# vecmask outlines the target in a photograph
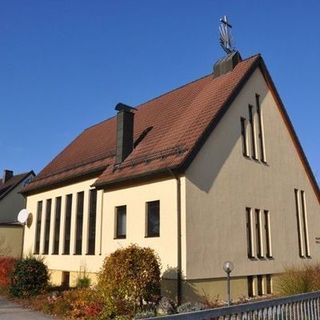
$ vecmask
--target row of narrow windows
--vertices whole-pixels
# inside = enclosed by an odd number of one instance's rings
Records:
[[[271,232],[270,216],[270,212],[267,210],[254,209],[247,207],[246,210],[247,241],[247,250],[249,259],[256,258],[260,259],[265,258],[272,258]]]
[[[243,155],[246,157],[250,157],[253,159],[266,163],[265,139],[264,136],[264,128],[262,112],[260,104],[260,96],[256,93],[256,106],[248,105],[249,126],[250,134],[249,132],[250,139],[248,139],[248,135],[247,131],[248,123],[247,119],[245,117],[241,117],[241,129],[242,143]],[[258,126],[258,138],[257,140],[256,126]],[[258,121],[256,122],[255,111],[257,114]]]
[[[268,294],[272,294],[273,290],[272,285],[272,277],[270,273],[266,275],[248,276],[247,278],[248,292],[248,296],[251,297],[262,296]]]
[[[247,246],[247,254],[249,259],[262,259],[267,258],[271,259],[273,256],[272,250],[271,227],[270,213],[268,210],[254,209],[247,206],[246,211]],[[296,212],[297,226],[299,250],[299,256],[302,258],[311,258],[310,248],[308,224],[306,204],[305,194],[304,190],[294,189]]]
[[[59,254],[60,232],[63,234],[62,254],[70,254],[71,239],[72,227],[71,221],[72,217],[72,208],[75,203],[76,207],[75,241],[73,253],[76,255],[86,254],[91,255],[95,254],[96,230],[97,190],[90,190],[89,201],[89,210],[87,240],[87,250],[83,253],[82,242],[84,231],[84,192],[78,192],[76,195],[76,202],[73,202],[74,195],[70,194],[65,196],[64,230],[62,230],[61,216],[62,206],[62,197],[55,198],[52,243],[52,249],[50,252],[50,240],[51,216],[52,218],[51,210],[53,210],[52,199],[46,199],[44,218],[43,220],[43,201],[39,201],[37,205],[37,215],[35,235],[35,241],[34,254],[40,253],[46,255],[50,253],[54,254]],[[156,201],[151,201],[146,203],[146,228],[145,237],[160,237],[160,201]],[[115,207],[115,218],[114,239],[125,239],[127,235],[127,206],[123,205]],[[41,227],[44,231],[44,235],[41,238]],[[43,245],[41,248],[41,241],[43,241]]]
[[[35,241],[34,254],[49,254],[50,238],[50,231],[51,223],[54,223],[53,230],[53,243],[52,254],[59,254],[60,232],[62,232],[61,216],[62,206],[62,197],[56,197],[54,207],[52,204],[52,199],[47,199],[45,207],[45,217],[43,221],[43,201],[39,201],[37,205],[37,215],[35,235]],[[97,192],[96,190],[90,190],[89,199],[89,205],[87,250],[86,254],[91,255],[95,255],[96,223],[96,214]],[[75,254],[82,254],[83,216],[84,218],[84,192],[78,192],[76,196],[77,197],[76,206],[76,219],[75,242]],[[72,217],[73,195],[71,194],[67,194],[65,200],[64,230],[63,245],[62,250],[63,254],[70,254],[71,215]],[[44,232],[42,252],[40,252],[41,233],[42,223],[43,225]],[[51,212],[54,208],[54,221],[51,221]]]

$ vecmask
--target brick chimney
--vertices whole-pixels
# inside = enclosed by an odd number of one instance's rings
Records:
[[[13,177],[13,171],[11,170],[4,170],[3,175],[3,183],[5,183],[10,179]]]

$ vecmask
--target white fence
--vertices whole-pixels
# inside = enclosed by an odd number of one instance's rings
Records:
[[[169,320],[178,320],[182,319],[191,320],[266,320],[320,320],[320,291],[315,292],[279,298],[266,300],[257,302],[231,306],[181,314],[163,316],[149,319],[158,320],[162,319]]]

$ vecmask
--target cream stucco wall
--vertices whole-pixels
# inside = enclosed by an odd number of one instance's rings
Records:
[[[43,256],[44,222],[41,227],[41,236],[40,255],[44,257],[45,261],[52,273],[52,280],[55,284],[61,277],[60,271],[71,271],[73,275],[84,270],[88,273],[98,272],[101,268],[104,257],[119,248],[135,243],[139,245],[153,248],[159,255],[162,266],[162,271],[167,278],[175,278],[175,270],[177,266],[177,183],[175,178],[160,180],[111,191],[98,190],[96,230],[96,253],[93,257],[85,255],[87,246],[88,228],[89,190],[95,179],[78,183],[33,195],[27,197],[27,209],[33,216],[33,222],[30,227],[26,227],[24,245],[24,256],[34,252],[35,243],[36,214],[38,201],[43,201],[42,221],[45,221],[46,199],[52,199],[49,254]],[[149,238],[145,237],[146,219],[146,201],[160,200],[160,237]],[[84,217],[82,251],[82,255],[74,255],[75,232],[76,194],[84,190]],[[70,255],[61,254],[64,236],[65,204],[65,199],[67,194],[73,194],[73,200],[71,226],[72,224]],[[127,239],[114,239],[115,231],[115,206],[127,205]],[[55,209],[55,198],[62,196],[62,202],[60,236],[60,249],[58,255],[52,255]],[[74,279],[70,277],[72,284]]]
[[[225,276],[222,266],[224,261],[229,260],[234,262],[235,268],[232,275],[238,277],[249,275],[275,273],[281,273],[285,266],[320,260],[320,245],[315,243],[315,237],[320,236],[320,207],[290,136],[271,93],[268,89],[260,70],[256,70],[211,135],[189,168],[186,173],[186,256],[187,260],[186,271],[187,279],[202,279],[219,278]],[[271,218],[271,232],[273,259],[251,259],[247,258],[246,207],[269,210]],[[267,164],[242,156],[242,147],[240,117],[248,118],[248,104],[256,106],[255,93],[260,95],[264,126],[265,145]],[[305,191],[309,229],[309,235],[312,259],[299,259],[296,211],[295,204],[294,187]],[[259,153],[257,113],[255,114],[257,143]],[[250,130],[248,124],[247,135],[250,143]]]

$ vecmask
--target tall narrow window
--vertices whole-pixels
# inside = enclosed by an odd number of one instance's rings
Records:
[[[261,228],[261,219],[260,210],[258,209],[255,210],[256,222],[256,241],[257,251],[257,255],[259,258],[263,257],[262,241]]]
[[[258,137],[259,135],[260,147],[260,157],[261,161],[266,162],[265,152],[264,133],[263,126],[262,113],[260,103],[260,97],[257,93],[256,96],[256,103],[258,118],[259,132]]]
[[[79,192],[77,195],[77,206],[76,225],[76,243],[75,254],[77,255],[81,255],[82,251],[82,241],[83,221],[83,214],[84,196],[84,192]]]
[[[115,238],[119,239],[124,238],[126,238],[126,206],[120,206],[116,207],[116,231]]]
[[[304,250],[302,241],[302,226],[300,214],[300,206],[299,195],[299,191],[296,189],[294,189],[295,197],[296,210],[297,224],[298,237],[299,247],[299,253],[300,257],[304,257]]]
[[[246,208],[246,220],[247,238],[247,251],[249,259],[254,257],[253,238],[252,219],[251,208]]]
[[[65,254],[69,254],[70,252],[70,240],[71,226],[71,222],[72,204],[72,194],[70,194],[66,196],[65,223],[65,233],[64,248],[63,253]]]
[[[149,237],[159,237],[160,235],[160,201],[154,201],[150,202],[147,202],[147,225],[146,236]]]
[[[254,280],[253,276],[249,276],[247,277],[248,293],[248,297],[254,297]]]
[[[310,247],[309,242],[308,227],[307,214],[306,209],[305,194],[303,190],[300,191],[301,195],[301,205],[302,215],[304,234],[304,241],[306,256],[309,257],[310,257]]]
[[[40,243],[41,229],[42,211],[42,207],[43,203],[42,201],[38,201],[37,206],[37,218],[36,222],[35,239],[35,243],[34,254],[39,254],[40,248]]]
[[[59,241],[60,231],[61,213],[61,197],[57,197],[55,203],[55,224],[54,228],[53,249],[53,254],[58,254],[59,252]]]
[[[268,258],[272,258],[272,254],[271,239],[270,214],[268,210],[264,210],[265,226],[266,244],[266,255]]]
[[[252,153],[252,157],[255,159],[257,159],[256,146],[255,126],[254,118],[253,107],[252,105],[251,105],[249,105],[249,118],[251,130],[251,139]]]
[[[46,202],[46,211],[45,226],[45,230],[44,241],[45,239],[44,245],[44,249],[43,254],[48,254],[49,250],[50,231],[51,215],[51,208],[52,200],[50,199],[49,198]]]
[[[96,228],[96,211],[97,195],[97,191],[98,190],[94,189],[90,191],[89,216],[88,237],[88,250],[87,254],[92,255],[96,254],[95,253],[95,248]]]
[[[271,274],[267,274],[266,277],[266,293],[268,294],[272,294],[272,278]]]
[[[248,155],[247,137],[246,130],[246,119],[242,117],[241,118],[241,129],[242,143],[243,155],[247,157]]]
[[[262,296],[263,294],[263,277],[262,275],[258,275],[257,278],[257,292],[258,296]]]

